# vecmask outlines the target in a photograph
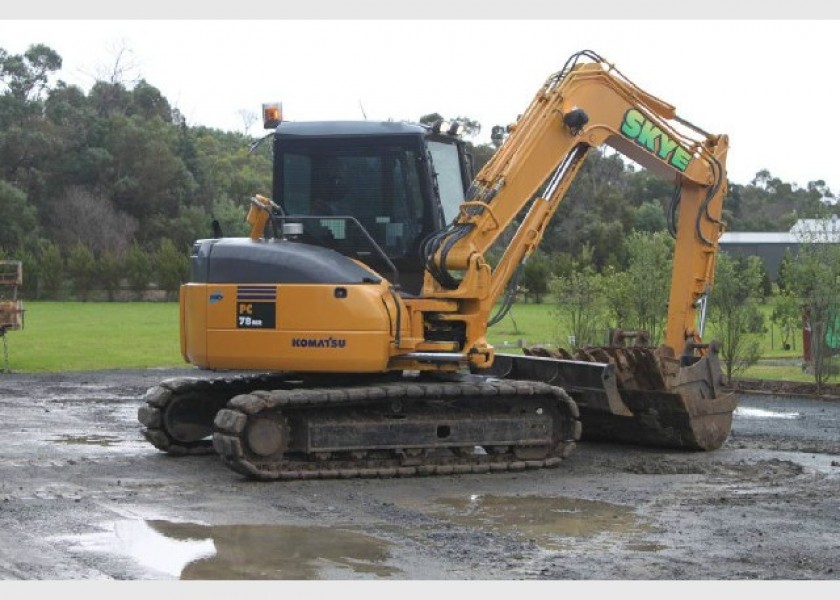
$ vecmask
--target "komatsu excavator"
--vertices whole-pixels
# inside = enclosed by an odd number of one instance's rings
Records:
[[[216,452],[230,468],[251,478],[270,480],[342,477],[378,477],[492,472],[557,466],[582,437],[697,450],[715,450],[727,439],[736,400],[722,391],[715,345],[702,342],[705,305],[712,285],[726,181],[727,136],[709,134],[676,115],[674,107],[639,88],[595,52],[585,51],[574,54],[560,71],[551,75],[516,122],[506,128],[503,144],[476,176],[455,125],[423,126],[392,122],[283,122],[279,105],[264,105],[265,123],[273,140],[273,197],[254,196],[249,213],[250,237],[202,239],[193,244],[190,279],[180,291],[181,350],[186,361],[201,368],[243,374],[166,380],[148,391],[138,415],[146,439],[169,454]],[[607,145],[676,184],[672,212],[676,240],[665,344],[654,350],[640,343],[583,349],[568,357],[530,351],[525,355],[497,355],[485,337],[499,303],[504,308],[517,269],[532,255],[589,150]],[[495,268],[488,263],[487,250],[527,210]]]

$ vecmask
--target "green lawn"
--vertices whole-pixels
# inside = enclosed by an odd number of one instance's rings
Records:
[[[518,303],[513,305],[507,315],[498,323],[490,328],[488,332],[488,341],[495,346],[514,345],[521,339],[526,345],[545,344],[557,344],[560,335],[568,336],[568,327],[564,327],[565,321],[556,315],[556,304],[526,304]]]
[[[25,302],[25,328],[7,333],[10,369],[17,372],[77,371],[106,369],[184,366],[179,347],[178,303],[117,303]],[[500,351],[512,351],[520,344],[557,343],[560,339],[567,348],[568,329],[556,315],[555,304],[516,304],[502,321],[489,329],[488,338]],[[795,359],[801,358],[801,331],[790,351],[782,350],[778,330],[771,331],[768,319],[768,332],[763,341],[764,358],[776,359],[770,364],[765,362],[750,369],[742,375],[748,377],[797,381],[811,381],[813,377],[802,372]],[[788,359],[792,364],[779,366],[778,359]],[[714,331],[708,331],[706,339],[714,339]]]
[[[178,311],[178,303],[118,303],[44,302],[24,301],[24,329],[7,332],[10,370],[21,372],[80,371],[106,369],[181,366],[185,364],[180,354]]]

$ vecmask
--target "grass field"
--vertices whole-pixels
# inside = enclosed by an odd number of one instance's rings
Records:
[[[25,328],[7,333],[10,369],[17,372],[81,371],[106,369],[185,366],[179,346],[178,303],[97,303],[65,302],[25,302]],[[489,330],[489,341],[502,351],[511,351],[520,344],[562,343],[567,347],[568,329],[556,315],[555,305],[550,304],[515,304],[508,315]],[[778,330],[771,330],[768,320],[768,332],[763,341],[762,349],[765,360],[742,375],[749,377],[798,381],[811,381],[812,377],[802,372],[796,361],[801,355],[801,337],[794,341],[794,346],[788,351],[782,350]],[[705,338],[714,339],[714,331],[710,331]]]
[[[19,372],[84,371],[103,369],[181,366],[185,364],[180,354],[178,311],[178,303],[92,303],[70,302],[24,302],[24,329],[7,332],[10,369]]]

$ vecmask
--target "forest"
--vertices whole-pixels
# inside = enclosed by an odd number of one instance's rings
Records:
[[[56,51],[42,44],[34,44],[21,55],[0,51],[0,256],[24,261],[26,298],[87,298],[91,290],[107,291],[110,299],[125,282],[139,295],[152,283],[174,295],[187,272],[186,259],[192,240],[209,236],[212,219],[218,220],[227,235],[245,233],[244,217],[250,196],[271,193],[270,144],[248,151],[255,139],[241,132],[224,131],[189,123],[150,81],[120,81],[119,72],[96,81],[87,91],[61,81],[62,59]],[[584,261],[597,272],[628,269],[633,234],[666,231],[666,213],[674,186],[636,167],[616,153],[591,152],[545,237],[539,259],[534,261],[528,277],[547,280],[551,274],[568,276],[572,265]],[[779,180],[763,170],[750,182],[730,182],[724,215],[728,231],[785,231],[799,218],[831,215],[835,198],[823,181],[809,181],[805,187]],[[477,169],[492,155],[495,146],[484,144],[472,146]],[[466,134],[481,126],[467,118],[448,116],[474,125]]]

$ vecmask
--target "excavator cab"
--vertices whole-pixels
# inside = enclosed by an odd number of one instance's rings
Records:
[[[274,135],[274,179],[272,197],[287,221],[300,223],[303,230],[301,241],[334,249],[369,266],[378,273],[395,274],[402,292],[418,294],[422,286],[424,267],[421,249],[424,240],[456,216],[472,177],[469,159],[464,142],[455,134],[436,126],[425,126],[402,123],[364,121],[360,122],[283,122],[277,126]]]

